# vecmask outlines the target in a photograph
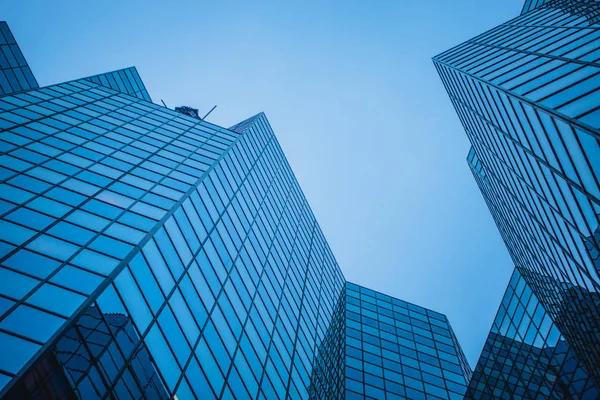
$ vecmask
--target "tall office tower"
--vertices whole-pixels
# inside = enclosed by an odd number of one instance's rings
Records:
[[[532,272],[516,268],[513,274],[499,310],[468,388],[465,398],[474,400],[513,399],[535,400],[540,399],[553,399],[594,400],[600,398],[600,387],[586,367],[586,361],[582,360],[576,348],[570,345],[566,338],[530,285],[526,276]],[[569,303],[564,306],[569,309]]]
[[[462,354],[444,316],[347,285],[267,120],[262,112],[228,129],[200,120],[196,109],[179,106],[175,111],[152,103],[135,67],[50,86],[18,91],[0,97],[0,399],[46,398],[185,399],[235,398],[290,399],[308,398],[315,377],[314,363],[324,354],[349,354],[344,360],[365,361],[364,390],[367,397],[395,382],[394,393],[420,389],[425,399],[446,399],[464,388]],[[346,380],[345,362],[329,373],[362,392],[363,378]],[[419,386],[426,373],[436,378],[431,385]],[[351,307],[347,321],[339,307]],[[331,340],[332,331],[345,335]],[[380,352],[374,347],[382,337]],[[346,340],[353,345],[339,348]]]
[[[516,265],[531,273],[523,276],[569,344],[579,354],[589,373],[599,380],[600,350],[600,310],[596,300],[600,287],[600,229],[600,26],[598,22],[600,3],[593,1],[551,1],[527,1],[521,15],[434,58],[435,65],[472,145],[468,158],[469,165]]]
[[[312,399],[367,399],[462,399],[472,372],[445,315],[443,315],[351,283],[347,283],[339,301],[334,319],[315,364],[310,394]]]

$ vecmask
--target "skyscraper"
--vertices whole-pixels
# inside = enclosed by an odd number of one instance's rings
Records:
[[[152,103],[135,67],[45,87],[22,87],[0,97],[0,364],[0,397],[12,399],[37,398],[201,399],[216,398],[307,398],[331,377],[338,386],[334,394],[341,397],[348,387],[356,398],[381,398],[382,390],[401,396],[406,392],[425,399],[460,398],[470,371],[445,316],[347,284],[266,118],[262,113],[226,129],[203,120],[189,106],[172,110]],[[327,364],[338,368],[325,373],[314,365],[333,355],[341,356]],[[364,363],[366,374],[362,375],[356,363]]]
[[[596,399],[600,397],[600,387],[589,370],[587,362],[577,350],[571,346],[525,279],[530,272],[516,268],[513,274],[479,361],[475,370],[465,398],[476,400],[501,399]]]
[[[443,315],[363,287],[347,282],[338,303],[333,322],[317,356],[310,393],[312,399],[361,399],[365,398],[382,399],[462,399],[471,374],[471,370],[446,317]]]
[[[593,1],[549,1],[526,1],[521,15],[433,58],[435,65],[472,145],[467,160],[515,264],[519,267],[518,279],[523,279],[560,333],[565,346],[577,355],[580,365],[598,386],[600,358],[600,304],[597,299],[600,288],[600,230],[600,85],[600,3]],[[507,336],[495,324],[491,334],[515,339],[514,332]],[[521,319],[512,309],[507,311],[509,318]],[[497,371],[483,368],[491,380]],[[551,348],[558,345],[555,341],[544,346]],[[487,364],[485,351],[481,363]],[[508,369],[512,361],[505,357]]]

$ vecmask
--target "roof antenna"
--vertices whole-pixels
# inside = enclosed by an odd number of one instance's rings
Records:
[[[218,106],[216,104],[203,118],[200,119],[205,120],[210,113]]]
[[[161,99],[161,101],[165,108],[169,108],[168,107],[164,101],[164,100]]]

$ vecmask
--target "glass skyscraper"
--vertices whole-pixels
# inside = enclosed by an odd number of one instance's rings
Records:
[[[593,400],[600,398],[600,388],[576,349],[570,344],[527,282],[531,272],[517,268],[514,272],[474,373],[466,395],[466,399],[480,400],[497,399],[585,399]]]
[[[443,315],[363,287],[347,282],[338,303],[330,329],[319,351],[313,373],[310,395],[314,399],[403,399],[462,399],[471,374],[471,370],[446,317]]]
[[[600,8],[600,3],[595,1],[559,0],[533,1],[527,0],[521,15],[433,58],[434,63],[472,145],[467,160],[518,270],[515,274],[474,375],[470,388],[470,398],[511,399],[516,397],[529,399],[596,398],[600,384],[600,228]],[[578,362],[562,363],[566,357]],[[572,396],[561,397],[559,389]],[[574,373],[578,378],[567,378]]]
[[[39,88],[33,77],[13,87],[11,77],[30,70],[22,56],[2,71],[11,84],[0,99],[0,398],[101,399],[311,398],[325,391],[335,398],[383,398],[452,399],[462,397],[470,371],[446,317],[346,282],[264,114],[257,115],[226,129],[202,120],[188,108],[169,109],[152,103],[135,67]],[[19,50],[4,23],[2,32],[13,56]]]

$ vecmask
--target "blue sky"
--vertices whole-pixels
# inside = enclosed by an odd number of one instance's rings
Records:
[[[513,268],[511,261],[465,161],[470,145],[431,62],[431,57],[519,14],[522,0],[271,1],[240,2],[160,1],[130,1],[2,0],[1,16],[8,22],[41,86],[136,65],[155,103],[163,99],[169,106],[192,105],[203,113],[218,105],[208,120],[226,127],[261,111],[266,113],[347,279],[382,292],[447,314],[471,363],[474,367]]]

